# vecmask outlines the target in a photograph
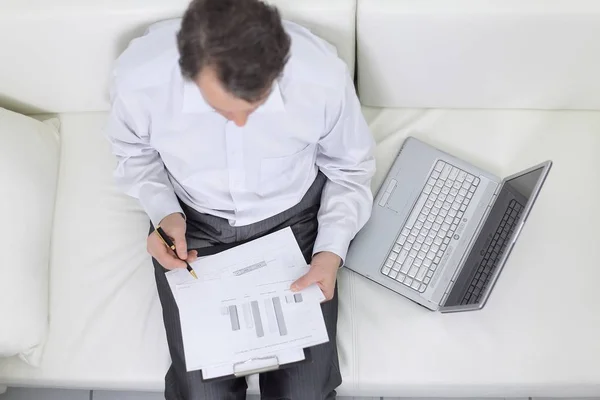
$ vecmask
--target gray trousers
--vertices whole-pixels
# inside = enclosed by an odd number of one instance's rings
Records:
[[[224,249],[243,242],[254,239],[289,226],[292,230],[306,260],[310,262],[318,227],[317,218],[323,186],[327,178],[320,173],[300,203],[286,211],[260,222],[243,227],[231,227],[227,220],[198,212],[182,204],[187,220],[187,235],[188,249],[199,249],[199,255],[206,254],[201,250],[214,245]],[[309,361],[278,370],[260,374],[261,399],[319,400],[324,399],[336,399],[335,389],[341,382],[336,344],[336,329],[338,309],[337,292],[332,300],[321,305],[330,342],[310,348]],[[201,378],[201,371],[186,372],[185,360],[178,309],[165,276],[165,269],[154,259],[157,287],[163,311],[163,317],[172,363],[165,377],[165,396],[167,400],[232,400],[245,399],[247,386],[245,378],[203,382]]]

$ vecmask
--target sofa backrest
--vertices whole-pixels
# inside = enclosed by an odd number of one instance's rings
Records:
[[[125,48],[130,40],[143,34],[148,25],[160,20],[181,16],[190,0],[3,0],[0,5],[0,47],[1,51],[0,74],[0,106],[24,113],[47,113],[100,111],[108,109],[108,84],[113,61]],[[356,0],[269,0],[278,7],[284,18],[300,23],[337,47],[339,55],[345,60],[353,73],[355,62],[355,28]]]
[[[444,108],[589,109],[600,110],[600,2],[594,0],[358,0],[357,13],[357,66],[358,86],[362,104],[379,107]]]

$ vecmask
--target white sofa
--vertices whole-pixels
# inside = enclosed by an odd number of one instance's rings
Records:
[[[365,114],[377,142],[377,174],[372,187],[377,191],[404,138],[411,134],[503,176],[548,158],[556,164],[486,307],[482,311],[450,315],[430,312],[346,270],[340,272],[339,348],[343,379],[339,394],[381,396],[600,396],[600,314],[596,311],[600,264],[600,213],[596,199],[600,194],[600,175],[597,163],[600,146],[600,69],[600,6],[593,0],[489,0],[275,0],[285,17],[305,25],[335,45],[352,70],[357,65],[358,87]],[[51,114],[60,119],[60,156],[49,260],[49,329],[39,368],[30,367],[18,358],[0,359],[0,385],[161,391],[169,359],[151,263],[144,246],[149,221],[135,201],[119,193],[112,181],[113,158],[101,132],[108,107],[106,92],[112,62],[130,39],[141,34],[150,23],[182,14],[187,0],[30,1],[6,0],[0,5],[0,106],[26,114]]]

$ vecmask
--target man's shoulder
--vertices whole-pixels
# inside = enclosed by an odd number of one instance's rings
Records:
[[[112,87],[113,95],[119,93],[133,93],[159,86],[170,84],[176,68],[178,71],[178,52],[176,42],[176,36],[180,26],[181,19],[176,19],[159,22],[150,26],[144,35],[131,41],[127,48],[116,60],[112,78]]]
[[[347,64],[338,56],[336,48],[330,43],[314,34],[308,29],[289,21],[284,21],[284,26],[291,39],[290,57],[284,71],[283,78],[291,83],[298,83],[321,87],[321,88],[337,90],[345,84],[348,72]]]

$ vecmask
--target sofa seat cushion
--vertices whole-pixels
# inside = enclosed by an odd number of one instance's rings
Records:
[[[364,113],[378,143],[376,153],[378,170],[372,186],[376,192],[406,135],[413,135],[502,176],[549,158],[556,162],[519,241],[486,307],[482,311],[449,315],[430,312],[390,292],[343,268],[339,275],[339,301],[338,346],[344,382],[338,393],[348,395],[527,397],[531,395],[590,395],[599,382],[595,373],[600,353],[600,314],[594,311],[596,284],[600,279],[600,269],[595,268],[600,252],[593,229],[600,225],[600,217],[593,195],[600,196],[600,181],[595,162],[600,144],[600,112],[477,111],[463,110],[401,110],[364,108]],[[101,132],[105,113],[61,115],[63,142],[52,267],[50,335],[42,368],[36,371],[17,360],[0,363],[0,382],[25,385],[147,390],[161,391],[169,360],[151,263],[144,247],[149,221],[135,201],[117,192],[110,175],[114,162]],[[565,265],[582,277],[565,283]],[[251,386],[256,391],[255,378]]]

